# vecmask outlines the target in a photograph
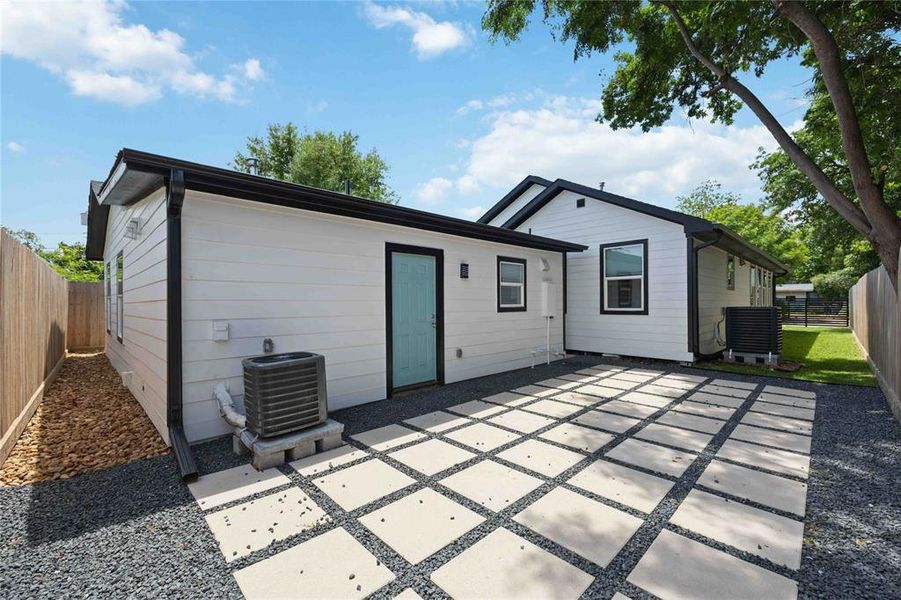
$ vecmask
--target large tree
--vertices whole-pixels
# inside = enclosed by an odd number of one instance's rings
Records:
[[[596,2],[574,0],[490,0],[482,25],[495,39],[516,40],[527,26],[532,12],[540,3],[544,22],[549,23],[560,40],[575,42],[575,58],[620,47],[615,55],[617,68],[602,92],[602,112],[598,118],[615,128],[639,126],[646,130],[665,124],[678,105],[691,117],[729,123],[743,105],[751,110],[777,141],[785,156],[828,206],[872,245],[897,290],[898,253],[901,248],[901,218],[886,199],[885,188],[897,184],[898,168],[882,159],[897,159],[897,154],[884,155],[872,148],[873,127],[898,128],[897,96],[886,91],[897,89],[901,51],[896,40],[901,14],[893,2],[772,1],[762,2],[650,0]],[[813,73],[814,86],[810,93],[835,115],[831,130],[840,142],[840,152],[827,157],[814,154],[791,136],[759,97],[737,78],[745,73],[761,77],[770,62],[799,54]],[[895,104],[874,122],[863,110],[880,100]],[[850,186],[843,190],[832,167],[845,175]],[[878,60],[878,68],[860,67]],[[622,49],[621,43],[629,41],[631,50]]]
[[[339,133],[319,131],[300,133],[295,125],[290,122],[286,124],[270,124],[265,138],[254,136],[247,139],[245,152],[235,153],[234,169],[244,172],[252,172],[250,158],[257,159],[256,174],[334,191],[343,191],[348,181],[354,195],[386,203],[396,204],[399,198],[387,183],[388,165],[374,148],[364,153],[359,147],[359,136],[349,131]]]
[[[809,250],[798,229],[786,221],[779,212],[769,210],[762,203],[743,203],[739,195],[723,190],[721,184],[713,180],[707,180],[688,194],[677,198],[677,208],[681,211],[725,225],[758,247],[777,257],[789,267],[791,280],[805,281],[810,277],[809,264]]]

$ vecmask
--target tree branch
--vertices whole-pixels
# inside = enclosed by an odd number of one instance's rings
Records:
[[[722,66],[718,65],[701,51],[695,43],[691,33],[672,2],[664,0],[651,0],[666,7],[678,28],[682,38],[690,53],[719,79],[721,86],[737,95],[752,111],[770,132],[798,169],[808,177],[818,191],[834,210],[868,239],[872,240],[873,228],[863,211],[842,193],[816,163],[806,154],[753,92],[734,78]]]

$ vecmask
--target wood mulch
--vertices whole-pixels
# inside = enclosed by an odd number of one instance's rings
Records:
[[[121,378],[103,353],[90,354],[69,354],[57,378],[46,391],[43,399],[0,471],[0,485],[24,485],[52,479],[67,479],[76,475],[167,453],[168,449],[142,408],[127,388],[122,385]]]

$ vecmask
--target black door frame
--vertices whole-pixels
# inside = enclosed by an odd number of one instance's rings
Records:
[[[438,384],[443,385],[445,381],[444,376],[444,251],[440,249],[386,242],[385,247],[386,349],[386,389],[388,398],[392,397],[394,393]],[[396,388],[393,385],[393,308],[392,285],[392,253],[434,256],[436,263],[435,275],[436,345],[436,380],[422,382]]]

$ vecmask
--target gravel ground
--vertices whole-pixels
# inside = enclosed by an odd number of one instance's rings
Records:
[[[63,480],[0,490],[0,596],[8,598],[77,596],[190,597],[240,597],[230,573],[251,560],[226,566],[198,508],[177,476],[172,456],[163,456]],[[814,431],[803,566],[793,577],[800,582],[801,597],[901,597],[897,574],[901,569],[901,505],[897,492],[901,478],[901,428],[892,420],[879,390],[846,386],[807,384],[681,368],[669,364],[645,362],[624,364],[816,390],[818,399]],[[579,357],[557,364],[464,382],[333,413],[351,434],[602,362],[594,357]],[[202,472],[214,472],[243,462],[231,454],[229,441],[219,440],[194,448]],[[603,598],[619,587],[638,558],[638,551],[619,556],[588,593]],[[645,548],[675,505],[665,500],[639,532],[632,547]],[[305,487],[315,501],[346,524],[357,539],[373,538],[360,525],[352,526],[356,512],[342,515],[328,498]],[[425,596],[439,591],[416,574],[426,571],[416,568],[384,590],[395,594],[408,584]],[[376,539],[365,544],[391,568],[406,562]],[[252,562],[302,541],[304,534],[252,555]],[[547,543],[521,526],[512,531],[560,555],[559,546]],[[426,561],[425,569],[444,562],[460,550],[450,550]],[[492,520],[467,534],[466,539],[483,537]],[[683,478],[694,479],[702,468],[693,465]],[[378,501],[381,507],[409,490]],[[676,495],[684,496],[684,486],[678,483]],[[566,559],[579,566],[579,558],[571,555]],[[583,560],[586,572],[597,570]],[[529,503],[534,493],[516,505]],[[639,598],[634,587],[628,595]]]

